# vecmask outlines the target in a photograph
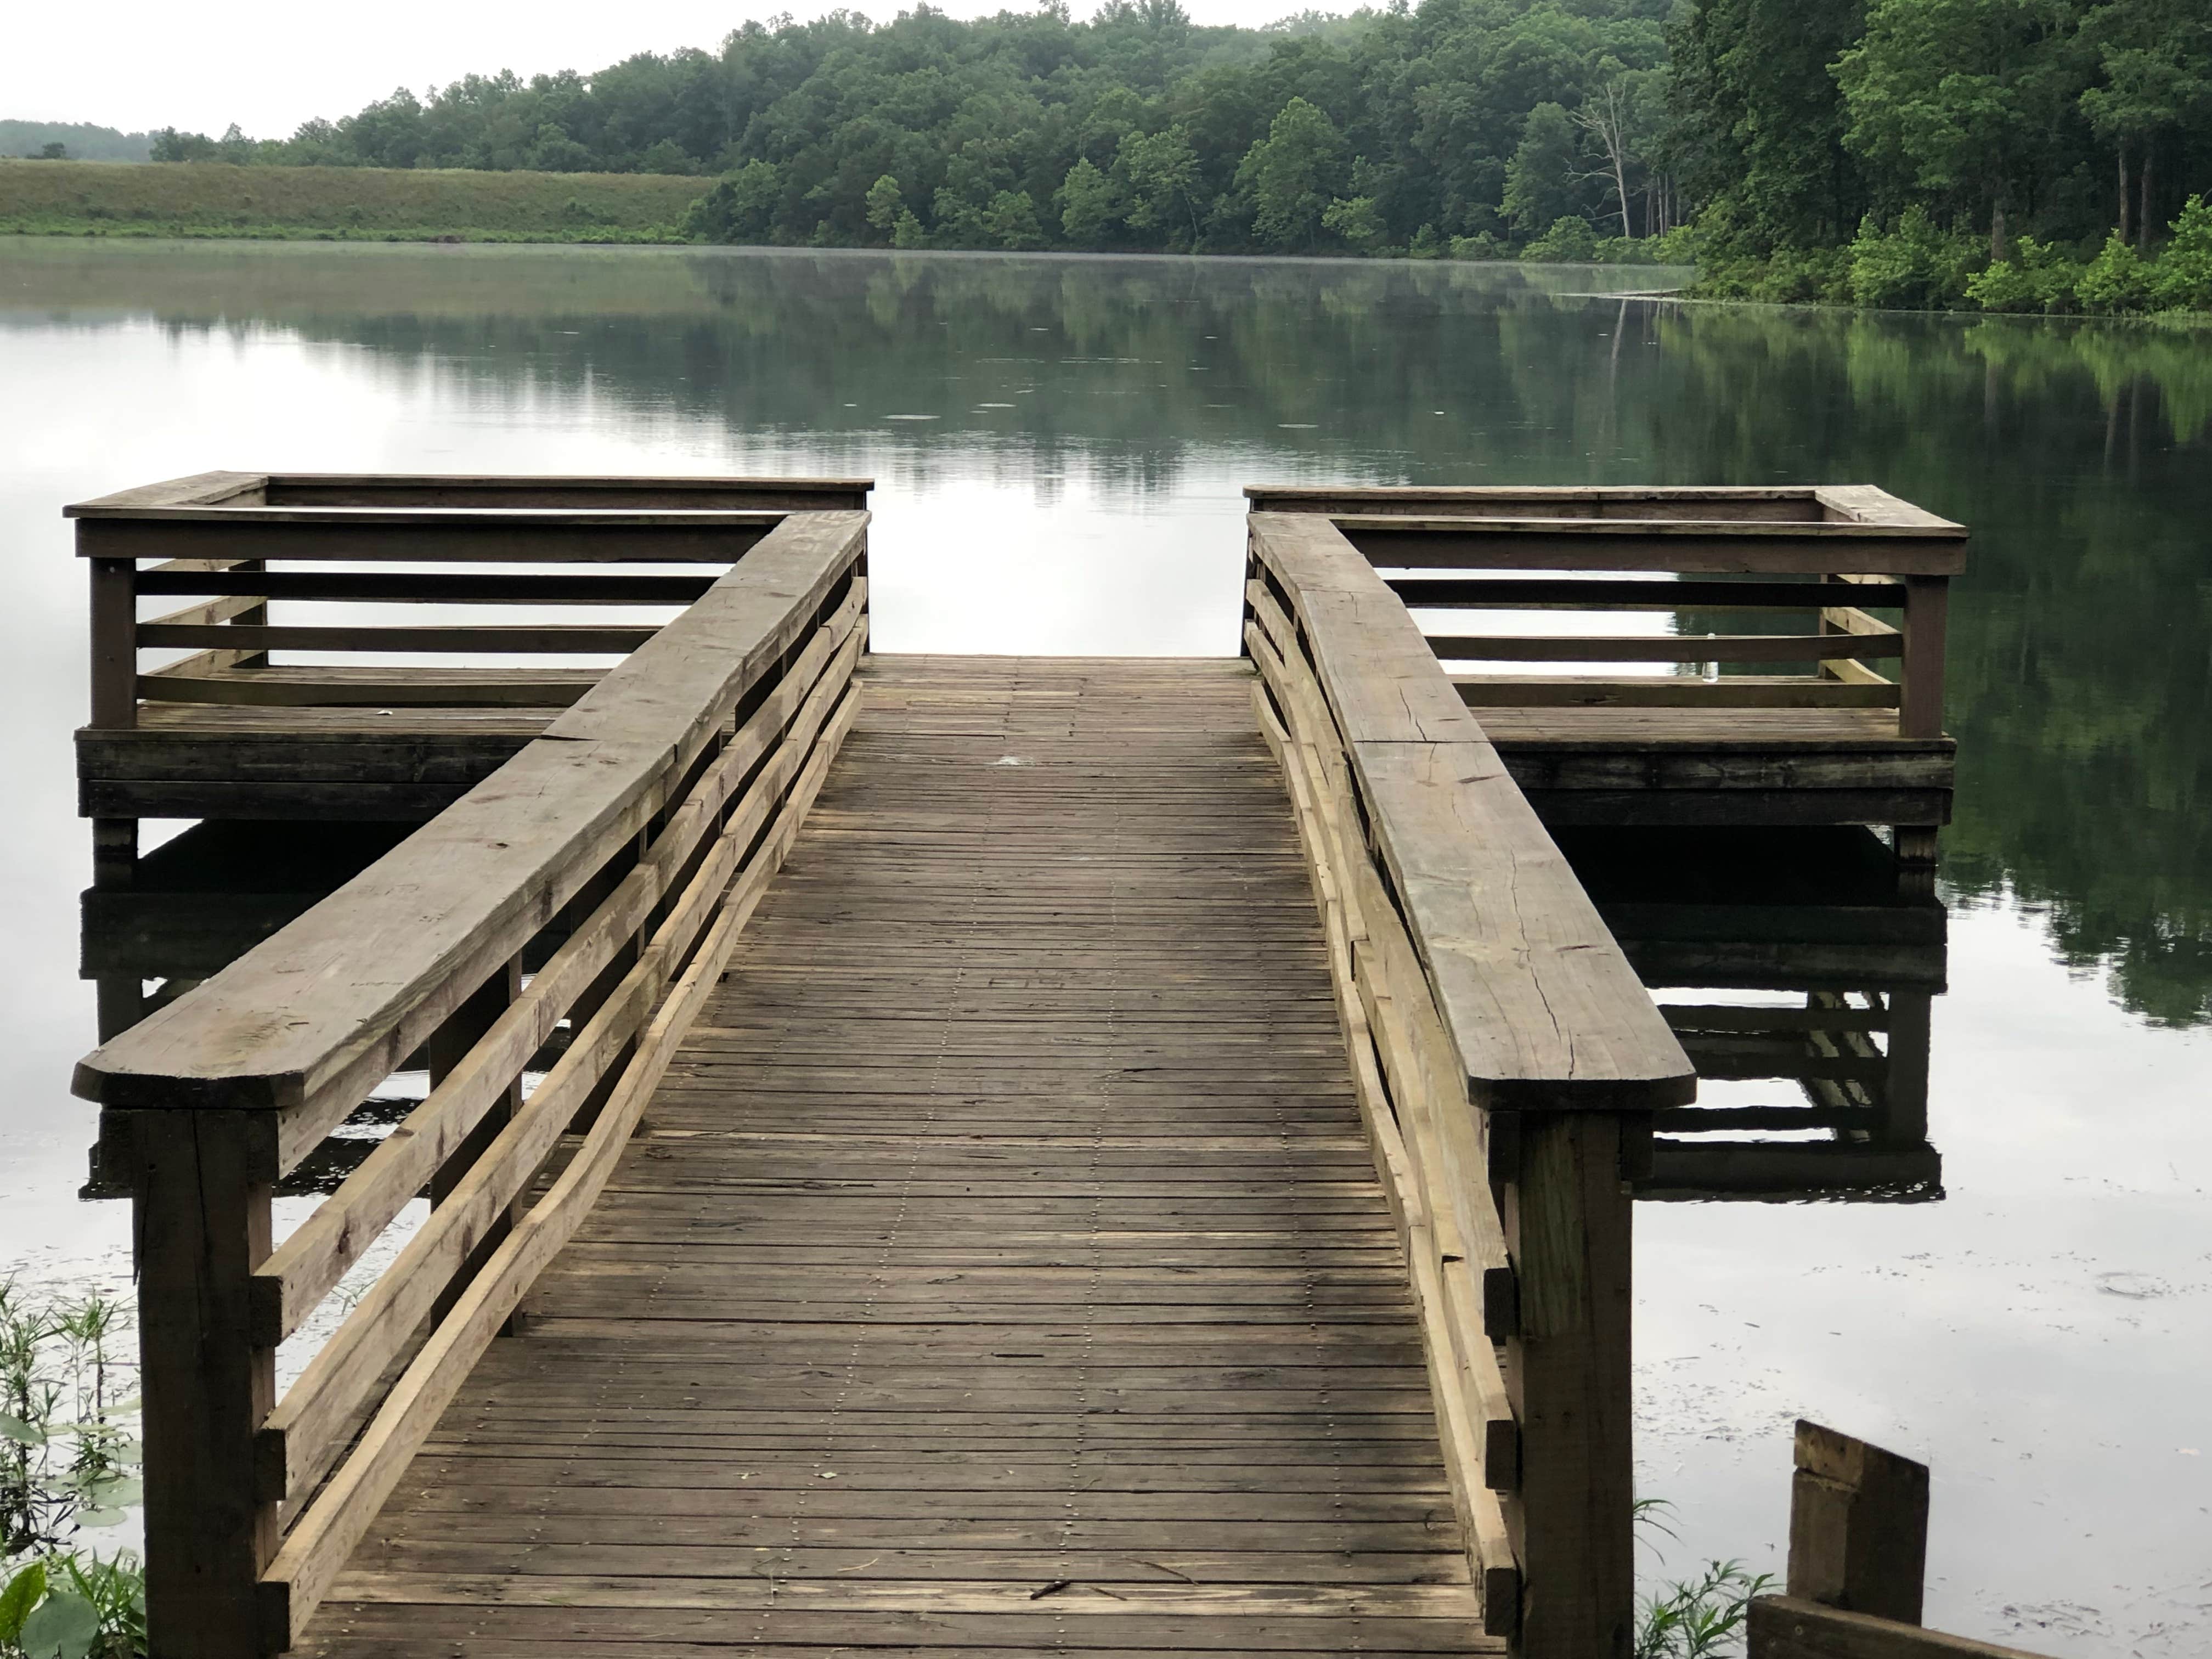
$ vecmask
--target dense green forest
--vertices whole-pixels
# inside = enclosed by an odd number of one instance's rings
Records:
[[[2159,257],[2191,197],[2212,186],[2212,8],[2197,0],[1428,0],[1337,17],[1307,13],[1263,31],[1195,26],[1174,0],[1110,0],[1087,21],[1049,3],[965,23],[921,6],[880,27],[853,13],[740,27],[717,51],[637,56],[594,74],[469,76],[420,97],[404,89],[343,119],[311,121],[282,141],[160,132],[156,160],[699,175],[710,182],[689,228],[709,240],[822,245],[1637,258],[1699,256],[1709,291],[1771,298],[2041,310],[2212,307],[2212,215],[2188,221],[2179,246]]]

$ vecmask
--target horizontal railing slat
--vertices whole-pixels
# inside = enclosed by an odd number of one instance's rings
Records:
[[[1781,662],[1899,658],[1903,655],[1904,640],[1893,629],[1879,634],[1768,635],[1674,635],[1632,636],[1432,635],[1426,637],[1438,659],[1482,661],[1713,661]]]
[[[658,625],[571,623],[330,626],[179,623],[167,618],[139,624],[137,642],[145,648],[215,647],[257,653],[279,649],[349,653],[353,652],[580,654],[627,653],[642,645],[656,633]]]
[[[605,676],[537,741],[386,858],[234,964],[81,1062],[75,1085],[82,1095],[113,1107],[223,1106],[286,1109],[283,1155],[291,1162],[319,1141],[374,1082],[396,1067],[497,964],[514,956],[603,865],[616,845],[641,830],[741,689],[759,678],[798,638],[859,556],[867,515],[848,512],[788,517],[693,607]]]
[[[1659,610],[1710,609],[1804,610],[1838,604],[1902,605],[1905,592],[1902,583],[1855,585],[1832,580],[1776,581],[1675,580],[1663,577],[1634,580],[1394,576],[1385,579],[1407,605],[1415,608],[1528,608]]]
[[[236,671],[236,658],[251,653],[210,652],[137,678],[137,694],[144,701],[244,708],[566,707],[586,696],[605,672],[596,667],[394,669],[290,665]]]
[[[428,604],[690,604],[713,586],[713,577],[658,574],[592,574],[588,575],[427,571],[217,571],[202,574],[157,567],[140,571],[136,586],[142,594],[251,593],[271,599]],[[1863,603],[1878,603],[1856,592],[1848,597]]]
[[[1710,679],[1685,676],[1610,677],[1603,675],[1537,676],[1453,673],[1449,677],[1463,703],[1472,708],[1497,707],[1516,708],[1607,704],[1624,707],[1741,708],[1897,708],[1900,695],[1899,685],[1866,670],[1864,681],[1793,676],[1732,675]]]

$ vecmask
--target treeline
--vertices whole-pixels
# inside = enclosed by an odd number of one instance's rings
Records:
[[[787,244],[1318,252],[1504,252],[1563,225],[1565,256],[1670,228],[1681,211],[1664,159],[1668,0],[1431,0],[1414,9],[1293,20],[1264,31],[1195,26],[1175,0],[1111,0],[1086,21],[1058,5],[962,23],[921,6],[879,27],[851,13],[735,30],[718,52],[639,56],[591,76],[471,76],[420,97],[404,89],[343,119],[309,122],[287,140],[158,133],[155,159],[350,166],[696,173],[714,182],[693,228],[708,238]]]
[[[2183,210],[2212,185],[2212,6],[2198,0],[1696,0],[1673,36],[1673,163],[1698,205],[1704,285],[1715,295],[1919,307],[1978,304],[1988,309],[2122,311],[2175,304],[2212,308],[2212,217]]]
[[[1439,0],[1334,18],[1308,13],[1265,30],[1194,26],[1176,0],[1111,0],[1084,22],[1059,1],[964,23],[921,6],[879,27],[854,13],[738,28],[718,51],[638,56],[594,74],[471,76],[421,97],[404,89],[343,119],[311,121],[286,140],[158,133],[155,159],[324,166],[698,174],[706,183],[686,229],[703,240],[805,245],[1652,258],[1698,257],[1709,294],[1874,305],[2100,311],[2212,306],[2212,222],[2181,213],[2212,181],[2212,5],[2199,0]]]

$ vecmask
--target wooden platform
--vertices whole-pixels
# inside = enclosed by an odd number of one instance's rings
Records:
[[[594,1212],[531,1293],[521,1334],[495,1342],[324,1604],[300,1650],[329,1659],[442,1656],[885,1653],[1420,1654],[1503,1651],[1485,1635],[1439,1446],[1407,1271],[1354,1104],[1320,925],[1282,780],[1255,730],[1248,663],[873,658],[862,713],[793,849]]]
[[[1542,817],[1553,824],[1938,824],[1948,820],[1956,749],[1954,739],[1899,738],[1893,712],[1875,708],[1621,708],[1486,703],[1473,712]],[[146,702],[136,728],[79,732],[80,810],[86,817],[415,821],[429,818],[502,763],[560,714],[558,706],[306,707]],[[456,684],[512,685],[494,670],[465,683],[452,670],[425,684],[449,694]],[[592,681],[594,670],[531,671],[530,685],[552,672],[570,675],[579,692]],[[235,670],[237,679],[303,672]]]
[[[1938,825],[1949,821],[1956,743],[1951,737],[1900,738],[1893,710],[1869,708],[1796,708],[1514,705],[1486,702],[1473,710],[1518,784],[1548,823],[1562,826],[1623,824],[1796,825],[1866,824]],[[1510,690],[1495,684],[1485,694],[1504,698]]]

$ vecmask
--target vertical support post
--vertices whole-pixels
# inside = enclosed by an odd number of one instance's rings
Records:
[[[256,1583],[276,1547],[277,1509],[255,1495],[253,1437],[275,1402],[275,1349],[253,1343],[248,1305],[249,1275],[271,1250],[271,1199],[276,1164],[273,1114],[179,1109],[116,1114],[132,1179],[141,1350],[149,1640],[155,1659],[240,1659],[262,1651],[256,1621]]]
[[[1901,628],[1904,635],[1899,732],[1902,738],[1933,738],[1943,735],[1948,577],[1907,575]],[[1896,825],[1893,831],[1901,891],[1916,896],[1933,893],[1939,830],[1933,825]]]
[[[511,959],[454,1011],[425,1043],[425,1051],[430,1085],[434,1090],[459,1063],[521,992],[520,959]],[[486,1115],[430,1179],[430,1199],[434,1206],[445,1201],[513,1116],[521,1102],[520,1079],[509,1085],[503,1101]],[[511,1220],[505,1218],[489,1228],[434,1304],[433,1322],[441,1319],[511,1229]]]
[[[1903,647],[1899,737],[1928,738],[1942,736],[1948,577],[1910,575],[1905,579],[1906,591],[1902,619]]]
[[[268,624],[270,613],[267,601],[264,598],[256,605],[240,611],[231,619],[234,626],[264,626]],[[244,667],[268,667],[271,659],[266,651],[237,653],[235,665]],[[266,561],[260,559],[245,559],[233,562],[230,568],[237,572],[266,573]]]
[[[1529,1659],[1626,1659],[1632,1647],[1634,1607],[1632,1332],[1632,1199],[1623,1178],[1624,1118],[1604,1113],[1548,1111],[1520,1114],[1517,1163],[1504,1220],[1520,1294],[1517,1328],[1507,1347],[1507,1388],[1521,1431],[1522,1485],[1509,1510],[1523,1567],[1523,1604],[1515,1652]]]
[[[1802,1419],[1796,1425],[1786,1589],[1788,1596],[1916,1626],[1922,1620],[1929,1508],[1929,1473],[1926,1466]]]
[[[92,557],[87,561],[89,572],[90,678],[88,725],[101,729],[131,729],[137,724],[136,562],[127,558]],[[94,819],[94,885],[108,890],[131,885],[137,856],[138,825],[136,819]]]
[[[1887,1060],[1881,1134],[1892,1145],[1910,1146],[1925,1142],[1928,1133],[1928,1099],[1932,1040],[1930,993],[1893,990],[1887,994]]]

